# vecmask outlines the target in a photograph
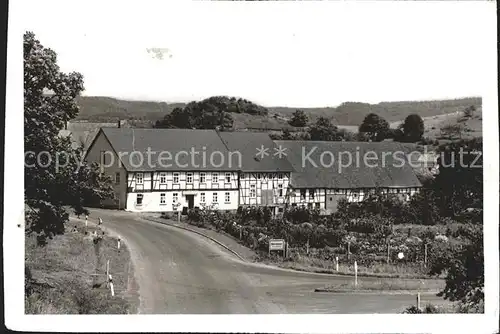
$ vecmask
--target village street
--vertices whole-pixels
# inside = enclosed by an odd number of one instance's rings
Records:
[[[122,211],[100,210],[91,210],[90,219],[94,221],[101,216],[105,226],[120,235],[131,251],[132,260],[135,267],[135,277],[139,286],[140,302],[139,313],[157,314],[180,313],[188,314],[266,313],[399,313],[407,307],[415,303],[415,295],[395,294],[386,294],[320,293],[313,290],[337,282],[346,282],[353,279],[349,277],[296,272],[258,264],[243,262],[222,247],[200,235],[174,227],[148,221],[135,214]],[[431,294],[422,294],[422,302],[442,303],[442,299]],[[374,279],[362,277],[363,280]]]

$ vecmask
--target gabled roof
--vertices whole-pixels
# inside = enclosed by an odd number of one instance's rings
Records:
[[[291,185],[296,188],[373,188],[380,187],[387,188],[420,187],[421,185],[406,157],[406,152],[399,143],[389,142],[368,143],[364,142],[336,142],[314,141],[282,141],[276,140],[276,144],[286,149],[287,157],[296,172],[292,173]],[[352,163],[348,163],[351,156]],[[365,163],[364,156],[368,157]]]
[[[292,172],[293,168],[286,156],[277,154],[277,146],[269,136],[267,133],[247,132],[219,132],[219,135],[230,152],[240,152],[242,156],[242,162],[241,171],[248,172],[275,172],[279,171],[284,172]],[[265,155],[257,155],[258,149],[266,148]]]
[[[121,159],[123,166],[129,171],[181,170],[220,170],[238,170],[238,159],[230,161],[229,152],[215,130],[167,129],[118,128],[101,128],[102,132],[106,137],[117,154],[125,155]],[[150,164],[148,160],[148,149],[151,153]]]

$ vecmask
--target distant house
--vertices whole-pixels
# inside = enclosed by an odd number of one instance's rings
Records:
[[[387,142],[370,143],[364,142],[335,142],[313,141],[282,141],[276,140],[276,145],[286,149],[287,156],[295,171],[292,173],[287,201],[292,206],[304,206],[321,209],[327,212],[332,212],[336,211],[339,199],[344,198],[351,202],[363,201],[367,194],[377,191],[388,194],[394,194],[406,201],[417,192],[421,185],[407,159],[406,152],[399,143]]]

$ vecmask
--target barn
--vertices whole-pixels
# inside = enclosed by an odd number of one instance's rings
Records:
[[[351,202],[358,202],[363,200],[367,194],[377,191],[381,193],[394,194],[404,200],[408,200],[422,186],[409,163],[407,157],[407,151],[398,142],[336,142],[314,141],[286,141],[276,140],[275,144],[285,150],[288,159],[292,165],[294,170],[291,176],[286,202],[291,206],[306,206],[310,208],[316,208],[326,213],[330,213],[336,211],[339,199],[344,198]]]

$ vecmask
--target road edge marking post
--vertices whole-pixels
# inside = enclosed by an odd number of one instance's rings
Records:
[[[112,275],[110,273],[108,277],[109,281],[109,284],[111,292],[111,295],[114,297],[115,296],[113,283],[112,279]]]
[[[118,236],[117,243],[117,248],[119,251],[121,244],[121,240]]]
[[[422,308],[420,307],[421,303],[420,292],[418,292],[417,295],[417,309],[419,310]]]
[[[357,261],[354,261],[354,265],[355,279],[355,283],[354,281],[355,287],[357,287],[358,283],[358,277],[357,279],[358,270]]]
[[[339,259],[337,255],[336,257],[336,270],[338,273],[339,269]]]
[[[107,281],[107,287],[109,283],[108,279],[110,276],[109,272],[110,268],[109,262],[110,262],[109,258],[106,263],[106,279],[107,277],[106,283]]]

